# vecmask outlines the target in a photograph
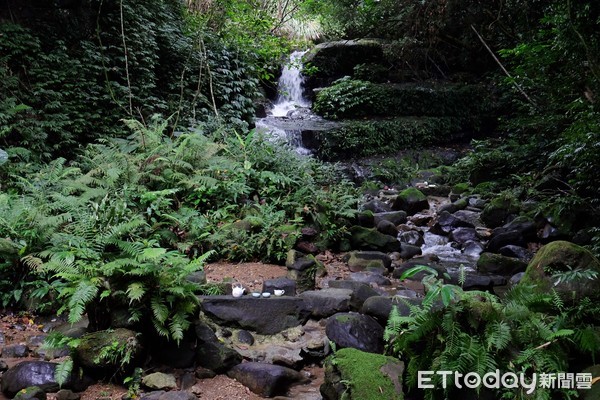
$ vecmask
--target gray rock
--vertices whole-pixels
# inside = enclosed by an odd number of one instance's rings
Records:
[[[48,335],[46,334],[40,334],[42,335],[37,335],[31,336],[27,338],[27,345],[30,347],[37,347],[41,346]]]
[[[466,224],[462,226],[479,228],[484,226],[481,220],[481,213],[472,211],[464,210],[459,210],[453,214],[457,219]]]
[[[478,209],[481,210],[486,206],[487,202],[486,200],[476,197],[472,197],[468,199],[468,203],[470,207],[473,207]]]
[[[197,321],[195,325],[195,332],[198,339],[198,344],[196,354],[197,365],[214,371],[217,373],[223,373],[230,369],[242,361],[241,355],[234,350],[221,343],[210,327],[201,321]]]
[[[45,392],[40,387],[36,386],[32,386],[19,391],[16,395],[13,400],[30,400],[34,399],[41,400],[46,400],[47,397]]]
[[[351,297],[353,293],[351,289],[343,289],[330,288],[326,289],[303,292],[300,296],[304,300],[307,307],[311,312],[311,317],[318,319],[327,317],[339,312],[344,312],[349,311]]]
[[[379,286],[387,286],[391,285],[391,281],[387,278],[379,273],[375,273],[367,271],[359,272],[351,273],[349,278],[354,281],[361,282],[369,284],[373,283]]]
[[[463,253],[466,255],[473,257],[478,257],[484,250],[484,245],[481,243],[477,241],[469,241],[471,242],[466,242],[464,245]]]
[[[404,244],[401,246],[400,257],[403,259],[407,260],[413,258],[413,257],[421,255],[422,253],[421,247],[415,246],[408,244]]]
[[[15,344],[9,345],[4,347],[1,351],[2,357],[7,358],[21,358],[26,357],[29,353],[29,346],[22,344]]]
[[[369,316],[373,318],[382,326],[386,325],[393,306],[396,306],[401,316],[408,316],[410,313],[410,309],[407,303],[416,304],[420,304],[421,300],[415,299],[407,299],[403,300],[399,299],[394,299],[387,296],[374,296],[365,301],[361,310],[361,313]]]
[[[386,213],[391,211],[391,206],[384,202],[380,200],[376,199],[374,199],[363,204],[361,208],[363,210],[368,210],[372,212],[373,214],[377,214]]]
[[[285,395],[290,387],[295,384],[306,383],[308,381],[306,377],[293,369],[277,365],[254,362],[247,362],[236,366],[228,372],[228,376],[238,381],[255,393],[264,397],[271,397],[279,395]]]
[[[449,239],[458,243],[462,245],[470,241],[477,241],[479,238],[476,229],[472,228],[463,227],[459,227],[450,232]]]
[[[162,389],[176,389],[177,387],[175,376],[170,374],[166,374],[161,372],[156,372],[147,375],[142,378],[142,384],[147,387],[151,389],[161,390]]]
[[[363,304],[368,298],[379,295],[379,293],[372,288],[369,284],[363,282],[359,282],[350,280],[330,280],[328,283],[329,287],[333,288],[348,289],[352,290],[352,294],[350,302],[350,306],[352,310],[356,311],[360,310]]]
[[[409,244],[415,246],[422,246],[424,243],[424,239],[422,233],[418,231],[414,230],[404,232],[400,233],[399,238],[399,240],[403,243]]]
[[[252,345],[254,344],[255,340],[252,334],[249,332],[245,330],[239,330],[237,334],[237,338],[238,342],[245,344]]]
[[[391,268],[392,259],[385,253],[377,251],[352,251],[345,256],[344,259],[348,264],[351,271],[354,272],[362,271],[371,266],[377,265],[387,269]]]
[[[203,271],[195,271],[187,276],[185,280],[202,285],[207,283],[206,273]]]
[[[11,398],[15,396],[20,390],[33,386],[37,386],[47,392],[54,392],[58,390],[59,386],[55,379],[55,370],[58,364],[42,361],[24,361],[14,366],[2,374],[1,387],[3,393]],[[80,378],[74,372],[62,387],[72,389],[76,391],[82,391],[91,383],[86,377]]]
[[[383,327],[374,319],[367,315],[352,313],[338,313],[328,318],[326,325],[326,333],[328,338],[335,343],[338,348],[344,348],[349,347],[372,353],[383,353]]]
[[[508,245],[523,246],[525,245],[525,241],[522,235],[519,231],[506,231],[496,234],[492,233],[492,236],[486,247],[486,250],[493,253],[497,253],[499,250],[501,248]]]
[[[398,230],[395,224],[391,222],[386,220],[383,220],[376,224],[376,229],[380,232],[384,234],[392,236],[396,236],[398,234]]]
[[[509,257],[517,258],[525,262],[529,262],[533,256],[533,255],[530,251],[523,247],[512,245],[508,245],[500,248],[498,251],[499,254]]]
[[[82,396],[78,393],[74,393],[73,391],[66,389],[60,389],[56,394],[56,400],[79,400]]]
[[[268,279],[263,281],[262,292],[268,292],[273,294],[273,291],[277,289],[284,290],[286,295],[290,296],[294,296],[296,293],[296,281],[292,279],[281,277],[283,278]]]
[[[521,260],[514,258],[507,257],[497,254],[485,252],[481,254],[477,262],[477,270],[481,272],[493,274],[497,274],[506,276],[510,276],[516,273],[525,271],[527,264]]]
[[[201,310],[210,318],[219,324],[247,329],[263,334],[275,334],[287,328],[302,324],[308,319],[310,312],[301,298],[287,296],[264,298],[254,298],[246,296],[239,298],[234,298],[230,296],[201,296]]]
[[[350,241],[353,249],[362,250],[373,250],[387,252],[400,251],[400,243],[395,236],[386,235],[374,229],[370,229],[358,226],[354,226],[350,228],[351,237]]]
[[[201,367],[197,367],[195,371],[195,375],[197,379],[209,379],[214,377],[217,375],[214,371],[207,368]]]
[[[519,272],[511,277],[508,282],[509,287],[513,287],[517,285],[521,280],[525,274],[525,272]]]
[[[4,360],[0,359],[0,372],[4,372],[4,371],[8,370],[8,366],[6,362]]]
[[[457,217],[453,214],[444,211],[439,213],[436,223],[430,228],[430,232],[439,235],[447,235],[454,230],[460,227],[474,228],[474,225]]]
[[[396,226],[407,222],[407,212],[399,210],[401,211],[378,212],[373,215],[374,219],[374,225],[378,225],[381,221],[388,221],[392,223]]]

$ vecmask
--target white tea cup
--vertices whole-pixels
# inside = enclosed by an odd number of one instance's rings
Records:
[[[275,296],[282,296],[285,292],[285,290],[281,289],[275,289],[273,293],[274,293]]]

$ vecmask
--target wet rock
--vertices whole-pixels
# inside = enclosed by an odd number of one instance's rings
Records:
[[[476,228],[459,227],[461,228],[457,228],[450,232],[449,239],[458,243],[462,245],[470,241],[476,241],[479,239]]]
[[[302,374],[292,369],[286,367],[270,364],[254,362],[247,362],[236,366],[228,372],[228,376],[238,381],[255,393],[264,397],[271,397],[279,395],[284,395],[293,384],[307,383],[307,378]]]
[[[34,399],[41,400],[46,400],[47,397],[45,392],[40,387],[36,386],[32,386],[24,389],[18,392],[15,396],[13,400],[30,400]]]
[[[423,235],[421,232],[414,230],[410,230],[408,231],[402,232],[399,236],[399,240],[403,243],[409,244],[415,246],[421,246],[424,244],[424,240]]]
[[[350,241],[353,248],[359,250],[371,250],[387,252],[400,251],[400,244],[396,237],[384,234],[374,229],[370,229],[358,226],[354,226],[350,228],[351,237]]]
[[[59,386],[55,379],[55,370],[58,364],[42,361],[24,361],[14,366],[2,374],[1,387],[3,393],[11,398],[15,396],[20,390],[33,386],[37,386],[46,392],[54,392],[58,390]],[[92,382],[86,377],[80,378],[74,372],[62,387],[72,389],[76,391],[82,391]]]
[[[396,306],[401,316],[408,316],[410,313],[410,307],[403,301],[394,300],[390,297],[386,296],[373,296],[366,300],[363,305],[360,312],[373,318],[382,326],[386,326],[389,316],[393,306]],[[406,300],[414,304],[420,303],[420,300]]]
[[[306,306],[311,312],[311,317],[318,319],[327,317],[340,312],[349,311],[351,297],[353,292],[349,289],[343,289],[329,288],[326,289],[303,292],[300,296],[305,302]]]
[[[407,215],[413,215],[423,210],[429,209],[429,204],[426,197],[422,192],[415,188],[408,188],[399,193],[392,206],[392,210],[397,210],[406,211]]]
[[[517,258],[525,262],[529,262],[533,256],[533,255],[530,251],[523,247],[512,245],[508,245],[501,247],[498,251],[498,253],[507,257]]]
[[[408,244],[403,244],[401,247],[400,256],[401,258],[406,260],[422,254],[422,252],[421,247],[415,246]]]
[[[375,251],[352,251],[345,256],[343,261],[346,261],[351,271],[354,272],[362,271],[370,267],[374,266],[383,268],[387,270],[387,269],[391,268],[391,258],[386,253]]]
[[[368,298],[379,295],[379,293],[375,290],[368,284],[363,282],[359,282],[350,280],[331,280],[327,283],[329,287],[334,288],[347,289],[352,290],[352,294],[350,302],[350,306],[352,310],[356,311],[360,310],[363,304]]]
[[[349,347],[372,353],[383,353],[383,327],[374,319],[366,315],[351,313],[338,313],[328,318],[326,325],[326,333],[328,338],[335,343],[338,348],[344,348]]]
[[[29,346],[22,344],[15,344],[9,345],[4,347],[1,351],[2,357],[7,358],[21,358],[26,357],[29,353]]]
[[[375,284],[379,286],[387,286],[391,285],[391,281],[387,278],[380,274],[366,271],[360,272],[351,273],[349,279],[355,281],[370,284]]]
[[[254,298],[247,296],[236,298],[229,296],[203,296],[201,300],[201,308],[205,315],[212,319],[220,325],[236,327],[247,329],[263,334],[273,334],[284,330],[290,327],[303,324],[308,318],[310,312],[301,298],[288,296],[264,298]]]
[[[374,214],[386,213],[391,211],[391,206],[384,202],[378,199],[374,199],[363,204],[361,208],[362,210],[366,210],[370,211]]]
[[[157,372],[144,376],[142,379],[142,384],[148,388],[157,390],[164,389],[176,389],[177,387],[175,376],[170,374],[166,374],[161,372]]]
[[[481,210],[486,206],[487,202],[486,200],[476,197],[470,197],[468,200],[468,205],[471,207],[473,207]]]
[[[497,275],[484,275],[476,273],[468,272],[465,277],[465,281],[462,285],[463,290],[491,290],[493,287],[506,285],[507,281],[505,277]],[[451,274],[451,279],[449,283],[457,285],[460,285],[459,280],[458,274]]]
[[[483,224],[480,217],[482,213],[473,211],[463,210],[459,210],[452,215],[456,218],[466,224],[461,226],[478,228],[483,227]]]
[[[466,242],[464,245],[463,253],[466,255],[473,257],[479,257],[480,255],[484,250],[484,245],[481,243],[477,241],[469,241],[471,242]]]
[[[252,334],[249,332],[245,330],[239,330],[237,334],[237,338],[238,342],[245,344],[252,345],[254,344],[255,340]]]
[[[431,227],[430,232],[434,234],[441,235],[447,235],[454,230],[460,227],[474,228],[474,225],[457,217],[454,215],[444,211],[438,214],[437,222]]]
[[[522,235],[519,231],[513,230],[511,231],[507,231],[495,234],[493,232],[491,238],[486,247],[486,250],[490,252],[495,253],[499,252],[500,248],[510,245],[519,246],[525,246],[525,241]]]
[[[493,274],[497,274],[506,276],[510,276],[518,272],[523,272],[528,265],[524,262],[516,258],[506,257],[498,254],[485,252],[481,254],[477,262],[477,270],[481,272]]]
[[[320,390],[323,399],[328,400],[346,399],[351,400],[361,400],[374,398],[391,400],[395,399],[400,400],[404,398],[402,380],[404,369],[404,363],[397,358],[364,352],[354,349],[341,349],[329,358],[325,364],[325,378]],[[353,382],[349,386],[343,382]],[[366,375],[364,371],[370,371]]]
[[[388,221],[392,223],[396,226],[407,222],[407,212],[399,210],[401,211],[396,211],[380,212],[373,214],[374,220],[374,224],[377,225],[383,221]]]
[[[398,230],[395,224],[391,222],[386,220],[383,220],[376,224],[376,229],[380,232],[384,234],[392,236],[396,236],[398,232]]]
[[[241,362],[242,358],[240,354],[221,343],[210,327],[201,321],[197,321],[194,328],[198,341],[196,356],[197,365],[214,371],[217,373],[223,373]]]

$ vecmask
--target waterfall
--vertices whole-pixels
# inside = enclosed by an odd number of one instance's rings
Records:
[[[287,116],[289,111],[296,109],[298,107],[306,108],[310,106],[310,102],[303,97],[303,86],[304,78],[301,73],[302,66],[301,61],[303,56],[308,51],[296,51],[291,54],[289,62],[284,67],[278,82],[278,96],[270,115],[277,117],[282,117]]]

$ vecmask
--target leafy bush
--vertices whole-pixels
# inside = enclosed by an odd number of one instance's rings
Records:
[[[392,310],[385,333],[390,351],[408,362],[406,367],[408,388],[416,390],[418,371],[440,371],[477,372],[480,376],[499,369],[501,374],[506,372],[523,373],[528,376],[532,373],[578,370],[587,362],[592,363],[595,356],[600,350],[600,336],[594,325],[597,320],[597,307],[587,298],[583,304],[568,304],[555,292],[539,295],[525,287],[519,286],[511,290],[502,301],[492,294],[476,291],[464,292],[460,287],[444,284],[427,276],[424,281],[429,291],[421,306],[416,306],[406,302],[411,311],[410,316],[400,316],[396,307]],[[519,389],[500,388],[495,394],[498,398],[527,399],[549,399],[554,393],[566,396],[573,394],[567,390],[550,390],[537,387],[531,398]],[[452,384],[441,390],[440,375],[433,375],[433,382],[438,389],[427,390],[425,397],[429,399],[438,399],[456,396],[457,390]],[[578,359],[572,358],[573,354],[577,354]]]

